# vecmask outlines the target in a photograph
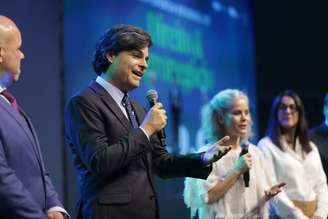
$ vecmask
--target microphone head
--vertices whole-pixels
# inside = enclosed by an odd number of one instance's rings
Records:
[[[156,90],[152,89],[148,90],[146,94],[146,99],[150,102],[148,103],[155,104],[157,102],[158,98],[158,94]]]
[[[248,149],[250,143],[249,143],[248,139],[242,139],[240,145],[241,149],[242,148]]]

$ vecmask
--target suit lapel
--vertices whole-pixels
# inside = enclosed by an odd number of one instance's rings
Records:
[[[30,121],[21,108],[20,110],[21,114],[19,113],[12,107],[2,98],[0,98],[0,106],[6,110],[10,116],[14,118],[25,133],[30,141],[33,147],[33,149],[37,156],[39,163],[40,161],[40,155],[36,147],[37,147],[38,144],[36,136],[34,136],[34,131],[33,127],[30,122]]]
[[[2,107],[6,110],[11,117],[13,117],[24,131],[30,140],[33,145],[35,144],[34,137],[33,139],[32,133],[28,126],[27,125],[27,121],[23,118],[25,117],[26,119],[26,114],[24,117],[24,113],[22,110],[23,114],[20,114],[12,107],[1,98],[0,97],[1,101],[0,102]]]
[[[140,108],[140,106],[138,107],[137,103],[133,101],[131,101],[131,105],[132,105],[134,111],[135,111],[138,122],[140,124],[143,120],[144,119],[145,115],[144,111]],[[149,153],[145,153],[145,156],[143,158],[143,162],[145,163],[147,170],[149,174],[149,176],[151,176],[151,171],[152,173],[151,166],[151,158],[152,154],[151,152]],[[149,178],[153,187],[154,184],[153,183],[152,177],[150,177]]]
[[[41,151],[39,149],[39,142],[37,137],[36,132],[33,126],[31,121],[24,111],[21,109],[20,109],[22,116],[25,118],[26,122],[26,126],[27,124],[29,131],[30,129],[30,134],[31,134],[34,141],[34,144],[33,144],[35,152],[36,152],[39,162],[42,163],[40,159],[41,159]]]
[[[128,130],[129,130],[133,127],[132,126],[130,122],[123,113],[115,101],[109,93],[100,85],[96,82],[94,81],[93,80],[89,86],[89,88],[96,92],[99,96],[100,98],[105,104],[113,113],[124,127]],[[149,153],[145,153],[143,157],[142,156],[142,160],[147,170],[149,180],[154,192],[155,192],[154,184],[153,180],[151,176],[152,175],[151,164],[151,158],[152,154],[151,152]],[[134,111],[135,111],[138,123],[142,122],[144,118],[144,111],[133,101],[131,101],[132,106]]]
[[[134,111],[136,115],[136,119],[137,119],[139,125],[141,124],[144,118],[144,112],[140,110],[139,109],[137,106],[136,102],[132,101],[131,100],[131,104]]]
[[[151,186],[156,197],[156,191],[154,182],[152,176],[153,172],[152,174],[152,146],[150,151],[145,153],[142,157],[142,160],[145,166],[147,171],[147,175]],[[145,114],[143,110],[135,103],[137,102],[132,101],[132,106],[136,114],[137,119],[139,124],[140,124],[140,120],[142,122],[145,116]],[[151,137],[150,135],[149,138]]]
[[[113,113],[123,126],[128,130],[130,130],[132,126],[131,125],[129,121],[123,113],[115,101],[109,93],[100,85],[96,82],[94,81],[93,80],[89,86],[89,88],[96,92],[99,96],[99,97],[105,104]]]

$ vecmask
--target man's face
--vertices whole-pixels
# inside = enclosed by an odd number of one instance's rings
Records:
[[[127,51],[120,51],[117,55],[108,53],[107,57],[112,64],[110,66],[108,70],[110,74],[110,78],[109,81],[117,87],[124,92],[127,92],[135,88],[139,87],[141,78],[142,78],[148,66],[148,47],[145,48]]]
[[[21,39],[21,35],[18,29],[16,27],[15,29],[9,32],[8,39],[5,44],[0,47],[0,53],[1,51],[0,58],[0,76],[1,78],[5,77],[9,77],[10,78],[12,83],[17,82],[19,79],[21,70],[20,69],[21,59],[23,59],[24,55],[20,49],[22,41]]]

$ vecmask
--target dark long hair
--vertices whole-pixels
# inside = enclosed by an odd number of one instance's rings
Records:
[[[302,101],[296,92],[290,90],[286,90],[276,96],[272,104],[270,112],[269,121],[267,129],[266,136],[270,138],[274,144],[283,150],[281,145],[280,138],[282,134],[282,128],[278,120],[278,110],[281,103],[283,96],[287,96],[293,99],[296,105],[299,115],[299,119],[296,126],[295,136],[294,143],[298,136],[303,151],[308,153],[312,150],[310,146],[310,142],[308,132],[308,127],[305,114],[305,109]]]

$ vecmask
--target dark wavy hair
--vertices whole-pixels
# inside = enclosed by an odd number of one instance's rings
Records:
[[[117,55],[120,51],[126,51],[138,49],[142,49],[146,47],[151,47],[152,43],[151,36],[147,32],[140,28],[134,26],[132,25],[120,24],[114,26],[110,29],[103,35],[101,36],[96,45],[93,59],[92,64],[95,72],[99,75],[104,72],[106,72],[111,63],[108,60],[106,56],[108,52],[112,52]]]
[[[278,120],[278,110],[281,103],[283,96],[287,96],[293,99],[296,105],[299,115],[299,119],[296,128],[295,137],[294,142],[298,136],[301,146],[302,146],[302,150],[308,153],[312,150],[310,146],[310,142],[308,132],[308,127],[306,118],[305,113],[305,109],[302,101],[296,92],[290,90],[286,90],[282,92],[277,96],[276,96],[272,104],[270,112],[269,121],[266,134],[272,141],[272,142],[282,150],[283,150],[281,145],[280,138],[282,134],[282,128]]]

